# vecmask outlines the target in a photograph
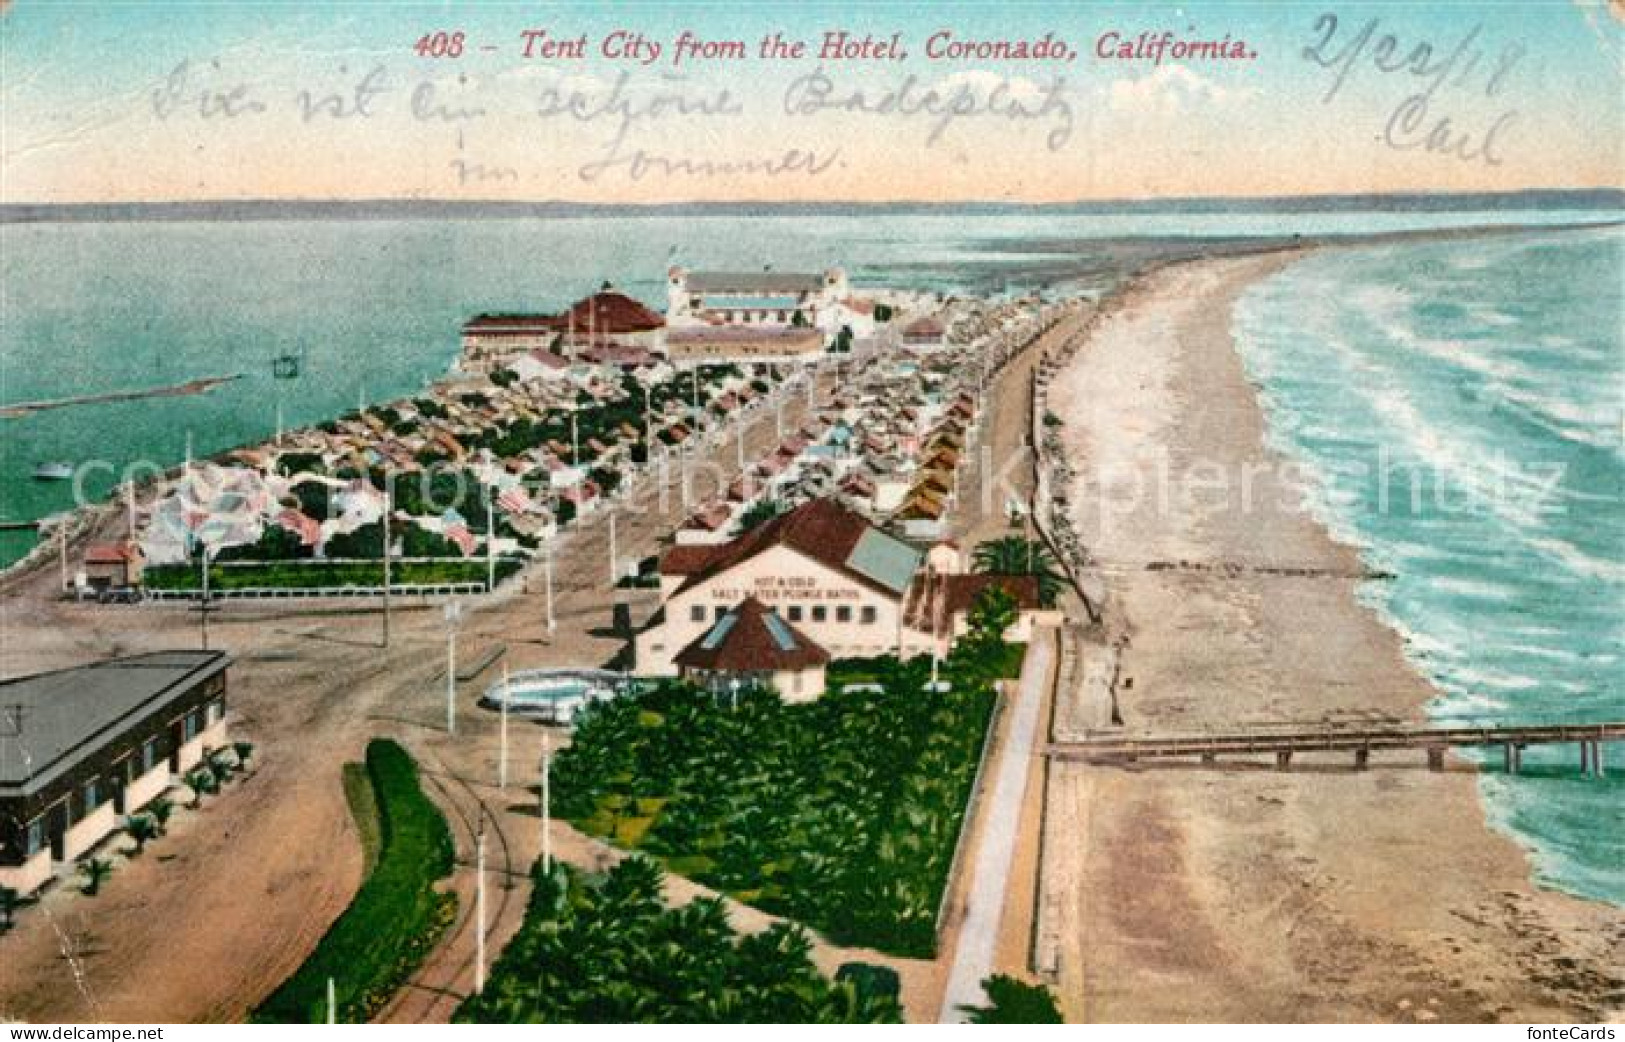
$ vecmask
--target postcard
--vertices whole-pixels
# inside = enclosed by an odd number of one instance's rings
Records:
[[[423,1025],[463,1036],[492,1024],[1085,1024],[1127,1036],[1135,1025],[1514,1025],[1529,1038],[1612,1039],[1625,1012],[1625,9],[1619,2],[735,3],[5,0],[0,15],[0,1013],[13,1036],[158,1038],[262,1024]]]

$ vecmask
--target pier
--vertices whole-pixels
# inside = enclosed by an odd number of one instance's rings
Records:
[[[1520,771],[1523,749],[1536,745],[1578,745],[1581,773],[1601,778],[1605,774],[1604,744],[1625,741],[1625,722],[1604,723],[1489,727],[1294,727],[1246,732],[1181,733],[1133,735],[1101,734],[1048,744],[1045,751],[1051,759],[1098,764],[1116,764],[1189,760],[1205,765],[1216,765],[1221,756],[1273,756],[1278,770],[1288,770],[1296,753],[1333,752],[1350,754],[1356,770],[1369,769],[1373,751],[1424,750],[1429,770],[1442,770],[1447,749],[1471,747],[1501,748],[1504,769],[1510,774]]]

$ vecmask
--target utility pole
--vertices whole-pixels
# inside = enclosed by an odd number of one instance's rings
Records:
[[[201,551],[202,571],[200,613],[201,644],[203,650],[209,650],[208,620],[210,595],[209,586],[210,563],[208,545],[204,544]]]
[[[474,978],[474,990],[477,995],[483,993],[486,973],[486,941],[487,923],[485,869],[485,826],[482,812],[476,843],[476,950]]]
[[[494,516],[493,495],[495,490],[494,486],[487,485],[485,491],[487,568],[488,574],[487,593],[494,592],[496,577],[496,566],[495,549],[496,531],[494,523]]]
[[[65,594],[69,587],[67,561],[67,523],[65,517],[57,526],[59,549],[60,590]]]
[[[447,671],[446,690],[447,728],[449,734],[456,735],[456,665],[457,623],[461,613],[461,606],[453,599],[446,604],[444,611],[447,628]]]
[[[508,666],[504,662],[503,673],[503,681],[500,699],[500,738],[498,771],[499,775],[499,789],[506,791],[508,776],[508,747],[509,735],[508,726],[510,694],[511,694]]]
[[[327,1024],[332,1025],[336,1024],[336,1006],[335,985],[334,978],[328,976],[326,987],[327,1011]]]
[[[556,621],[554,609],[554,590],[553,545],[556,534],[555,530],[555,536],[548,538],[545,558],[546,606],[546,623],[549,634],[552,635],[556,629]]]
[[[540,793],[540,813],[542,862],[545,874],[551,874],[552,862],[550,827],[550,775],[551,749],[550,734],[544,730],[541,766]]]
[[[394,473],[391,471],[385,474],[385,499],[382,523],[383,532],[382,565],[383,591],[383,647],[388,648],[390,643],[392,570],[391,566],[392,544],[393,492]]]

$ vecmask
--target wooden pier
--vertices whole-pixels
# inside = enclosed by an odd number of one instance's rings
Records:
[[[1442,771],[1446,749],[1472,747],[1501,747],[1504,770],[1516,774],[1521,768],[1522,750],[1533,745],[1578,745],[1581,773],[1599,777],[1605,773],[1604,743],[1625,741],[1625,722],[1489,727],[1294,727],[1246,732],[1139,734],[1102,733],[1046,746],[1046,755],[1059,760],[1104,764],[1190,760],[1213,766],[1222,757],[1274,756],[1277,769],[1288,770],[1296,753],[1334,752],[1350,754],[1355,769],[1368,769],[1372,752],[1419,749],[1425,751],[1429,769]]]

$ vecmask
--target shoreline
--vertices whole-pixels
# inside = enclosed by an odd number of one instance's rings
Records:
[[[1625,909],[1537,887],[1526,852],[1489,824],[1475,772],[1388,768],[1356,775],[1310,763],[1288,774],[1245,769],[1134,772],[1055,764],[1051,802],[1085,841],[1045,871],[1062,896],[1061,990],[1070,1016],[1085,1020],[1453,1020],[1601,1019],[1625,1009],[1625,992],[1607,953],[1625,939]],[[1126,725],[1167,729],[1273,719],[1345,721],[1379,713],[1419,720],[1439,693],[1404,657],[1401,637],[1357,595],[1360,550],[1337,540],[1309,511],[1285,503],[1274,471],[1284,460],[1266,444],[1263,411],[1233,342],[1229,317],[1245,288],[1291,263],[1302,251],[1166,265],[1138,280],[1055,378],[1051,402],[1070,402],[1061,434],[1074,461],[1073,521],[1106,572],[1108,637],[1121,655],[1120,703]],[[1255,504],[1139,502],[1089,516],[1088,506],[1116,493],[1093,475],[1139,473],[1153,457],[1179,483],[1200,482],[1204,467],[1257,475]],[[1271,561],[1340,573],[1312,578],[1145,570],[1145,559]]]

